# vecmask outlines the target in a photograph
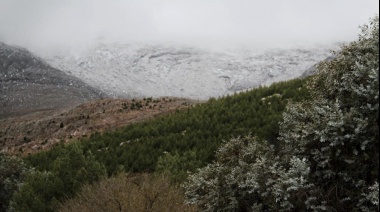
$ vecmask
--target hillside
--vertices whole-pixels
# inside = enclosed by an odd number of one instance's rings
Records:
[[[0,147],[1,151],[9,155],[25,155],[49,149],[62,142],[69,142],[86,137],[96,132],[100,132],[107,131],[119,128],[129,124],[140,122],[157,116],[171,113],[182,108],[190,107],[195,101],[185,99],[171,98],[165,98],[157,99],[148,98],[132,100],[122,99],[104,99],[87,102],[72,108],[52,111],[46,111],[28,114],[23,116],[12,117],[0,120]]]
[[[0,119],[20,115],[27,114],[33,112],[60,109],[68,107],[72,107],[84,102],[91,100],[98,99],[105,96],[102,92],[88,85],[78,78],[68,75],[61,71],[50,66],[41,59],[25,49],[18,47],[8,45],[0,42]]]
[[[269,87],[258,88],[251,91],[217,99],[212,99],[205,103],[185,108],[170,115],[126,126],[114,131],[106,131],[102,133],[95,133],[86,138],[81,139],[80,144],[85,152],[89,150],[95,155],[97,159],[105,163],[109,174],[114,173],[119,165],[123,166],[126,171],[154,171],[158,157],[163,156],[166,152],[173,153],[177,152],[181,155],[189,151],[195,151],[197,155],[196,159],[205,162],[212,160],[215,151],[223,140],[227,140],[233,136],[252,134],[269,140],[272,144],[276,144],[277,140],[278,123],[281,119],[281,114],[288,101],[299,101],[305,99],[308,95],[303,85],[306,80],[293,80],[288,82],[277,83]],[[53,157],[47,160],[52,162],[62,147],[34,155],[30,157],[35,167],[47,167],[49,163],[39,163],[47,157]]]

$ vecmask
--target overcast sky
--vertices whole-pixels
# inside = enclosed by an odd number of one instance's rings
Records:
[[[85,45],[97,40],[133,42],[150,42],[154,41],[206,44],[210,45],[235,44],[257,46],[272,46],[290,44],[339,42],[355,40],[359,32],[358,26],[368,22],[368,19],[379,12],[379,0],[0,0],[0,41],[16,44],[30,48],[37,48]]]

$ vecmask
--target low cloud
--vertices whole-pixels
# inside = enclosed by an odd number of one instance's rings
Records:
[[[100,0],[3,0],[0,3],[0,41],[37,49],[87,45],[97,40],[132,42],[172,42],[203,45],[245,45],[265,47],[269,47],[293,44],[337,42],[355,40],[359,31],[358,26],[364,24],[379,11],[379,0],[289,0],[285,1],[279,0],[173,0],[116,0],[110,1]]]

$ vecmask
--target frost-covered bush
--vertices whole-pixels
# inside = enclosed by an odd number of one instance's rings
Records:
[[[189,182],[184,185],[186,189],[186,195],[188,198],[188,203],[197,203],[200,210],[207,211],[233,211],[238,209],[247,210],[251,207],[253,202],[262,203],[260,194],[264,188],[260,188],[265,182],[265,178],[262,173],[267,171],[266,168],[269,164],[267,162],[273,159],[273,149],[264,142],[259,141],[250,136],[242,138],[234,138],[224,144],[217,152],[216,161],[202,169],[196,174],[189,176]]]
[[[313,98],[305,102],[289,104],[280,124],[279,138],[281,142],[280,151],[276,152],[264,142],[250,136],[232,139],[224,144],[217,153],[216,161],[189,177],[189,181],[185,185],[188,203],[196,203],[202,211],[379,211],[379,190],[378,183],[379,161],[379,127],[378,123],[379,109],[379,19],[377,15],[371,20],[369,25],[364,25],[358,40],[342,47],[341,51],[335,53],[335,58],[330,61],[321,62],[318,67],[318,74],[307,84]]]
[[[292,210],[298,208],[304,208],[298,199],[305,194],[311,185],[307,181],[307,177],[309,173],[309,166],[307,160],[303,158],[292,157],[286,167],[282,166],[280,158],[275,156],[273,147],[268,145],[265,141],[259,140],[251,136],[234,138],[228,141],[217,151],[216,160],[195,174],[190,176],[188,182],[184,185],[188,202],[190,205],[196,203],[201,211],[246,211],[277,210],[281,211]],[[301,207],[295,205],[300,203]]]
[[[309,181],[315,185],[314,191],[317,195],[313,197],[316,201],[314,207],[323,202],[328,210],[349,211],[354,210],[378,210],[378,201],[361,194],[375,192],[372,188],[377,185],[379,166],[379,127],[378,122],[379,96],[379,21],[376,17],[371,20],[370,25],[363,26],[359,40],[342,47],[341,51],[337,53],[334,60],[320,63],[318,67],[319,73],[309,82],[309,88],[313,97],[313,101],[289,105],[284,115],[284,119],[280,131],[280,139],[286,143],[284,151],[284,155],[291,155],[308,159],[310,163],[310,170]]]

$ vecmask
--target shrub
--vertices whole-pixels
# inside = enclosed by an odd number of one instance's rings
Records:
[[[66,200],[65,202],[60,205],[58,211],[65,212],[71,212],[76,211],[80,212],[121,211],[147,211],[151,212],[172,211],[195,211],[195,207],[185,205],[183,192],[180,187],[175,184],[172,184],[167,176],[160,175],[144,174],[128,175],[130,174],[121,174],[119,176],[98,182],[93,185],[87,185],[82,190],[75,198]]]

